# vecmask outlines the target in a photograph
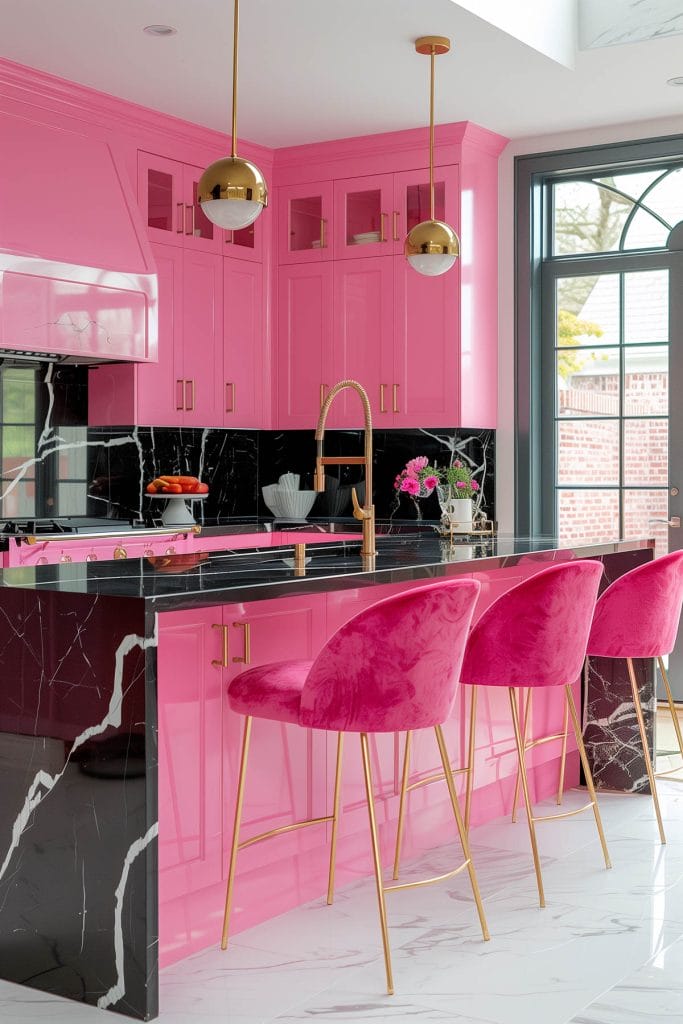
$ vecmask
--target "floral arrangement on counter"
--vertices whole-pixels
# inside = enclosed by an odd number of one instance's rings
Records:
[[[452,497],[461,498],[473,498],[480,489],[480,485],[473,478],[471,469],[458,459],[443,469],[428,463],[427,457],[419,456],[410,460],[395,479],[394,490],[406,493],[412,497],[428,497],[437,486],[443,483],[449,488]]]
[[[480,485],[473,477],[471,469],[458,459],[445,469],[440,471],[440,478],[450,491],[450,497],[467,499],[475,497],[480,489]]]

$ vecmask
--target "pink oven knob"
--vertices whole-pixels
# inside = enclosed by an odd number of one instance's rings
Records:
[[[60,558],[60,562],[63,563],[71,563],[72,559],[71,555],[65,554],[63,554]]]
[[[165,554],[168,555],[172,555],[176,553],[176,551],[175,547],[171,545],[166,549]]]
[[[153,548],[148,548],[144,549],[144,556],[147,557],[152,557],[154,556],[154,552]]]

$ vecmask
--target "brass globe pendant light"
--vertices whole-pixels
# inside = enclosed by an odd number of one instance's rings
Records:
[[[437,276],[443,274],[453,266],[460,252],[459,240],[455,231],[446,223],[435,219],[434,166],[434,95],[435,55],[450,52],[450,41],[447,37],[431,36],[417,38],[415,48],[418,53],[430,56],[430,125],[429,148],[430,202],[430,218],[414,226],[406,237],[404,249],[408,261],[418,273],[428,276]]]
[[[267,204],[267,185],[261,172],[253,163],[237,156],[237,101],[239,0],[234,0],[232,111],[232,136],[231,155],[215,161],[203,173],[198,184],[198,199],[205,215],[215,224],[223,229],[234,230],[246,227],[254,222]]]

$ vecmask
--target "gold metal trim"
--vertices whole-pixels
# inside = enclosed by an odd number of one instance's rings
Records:
[[[213,623],[211,628],[222,630],[222,659],[212,659],[211,665],[216,667],[227,668],[229,667],[229,647],[228,628],[226,625],[219,623]]]
[[[185,225],[184,204],[181,202],[176,202],[177,224],[176,233],[183,234],[185,229]]]
[[[545,898],[533,816],[526,771],[524,739],[521,732],[515,691],[514,687],[509,687],[509,694],[515,738],[517,749],[521,781],[527,815],[527,820],[538,889],[540,906],[545,908]]]
[[[374,869],[385,965],[387,992],[391,996],[394,991],[390,949],[382,873],[381,858],[378,839],[378,833],[374,806],[372,776],[368,737],[367,733],[360,733],[360,740],[367,805],[369,820]]]
[[[568,811],[555,813],[550,815],[538,816],[533,816],[533,822],[557,820],[570,817],[583,812],[593,806],[592,800],[589,802],[581,807],[573,809]]]
[[[399,413],[398,402],[398,392],[399,384],[392,384],[392,411],[395,413]]]
[[[228,944],[228,935],[238,851],[239,851],[239,838],[246,778],[246,771],[250,741],[252,722],[252,716],[246,716],[244,729],[237,790],[228,874],[221,944],[221,949],[226,951]]]
[[[387,241],[386,232],[386,223],[387,215],[384,211],[380,211],[380,236],[379,240],[381,244]]]
[[[331,906],[333,902],[335,877],[336,858],[340,805],[342,772],[344,733],[338,732],[337,748],[333,802],[331,845],[328,881],[327,904]]]
[[[469,866],[470,861],[465,861],[453,870],[441,875],[396,885],[384,886],[384,893],[394,892],[406,889],[421,887],[447,880],[460,873]]]
[[[398,232],[398,219],[400,215],[399,211],[394,210],[392,214],[392,230],[393,240],[397,242],[401,240]]]
[[[232,658],[233,663],[242,663],[247,665],[251,664],[251,647],[250,622],[233,622],[232,624],[234,628],[244,629],[244,639],[243,656],[237,656]]]
[[[417,38],[415,41],[415,48],[416,52],[422,55],[443,54],[449,52],[451,47],[451,43],[449,38],[435,35],[429,35]]]
[[[320,218],[320,248],[324,250],[327,246],[326,237],[326,226],[327,222],[325,218]]]
[[[316,818],[303,820],[263,832],[239,843],[238,847],[239,851],[266,839],[293,831],[312,825],[320,824],[333,821],[333,815],[329,815]]]
[[[571,685],[565,685],[565,691],[566,699],[574,730],[582,766],[593,808],[594,815],[603,853],[606,868],[610,870],[612,866],[607,846],[598,805],[593,779],[586,751],[580,722],[576,708]]]
[[[113,555],[114,559],[120,560],[127,559],[128,556],[126,548],[119,544],[114,550]]]
[[[385,400],[385,394],[386,384],[379,384],[380,394],[380,413],[386,413],[387,411]]]

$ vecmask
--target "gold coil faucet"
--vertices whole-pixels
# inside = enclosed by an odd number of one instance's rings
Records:
[[[352,488],[353,516],[362,522],[362,540],[361,557],[375,557],[375,509],[372,503],[372,464],[373,458],[372,435],[372,422],[370,402],[366,390],[355,380],[343,380],[334,385],[327,395],[322,405],[315,433],[317,449],[314,489],[318,492],[325,492],[325,479],[324,466],[329,465],[365,465],[365,503],[362,508],[359,504],[355,487]],[[351,389],[356,391],[362,403],[364,416],[364,455],[327,457],[323,456],[323,443],[326,419],[331,405],[338,394],[344,389]]]

